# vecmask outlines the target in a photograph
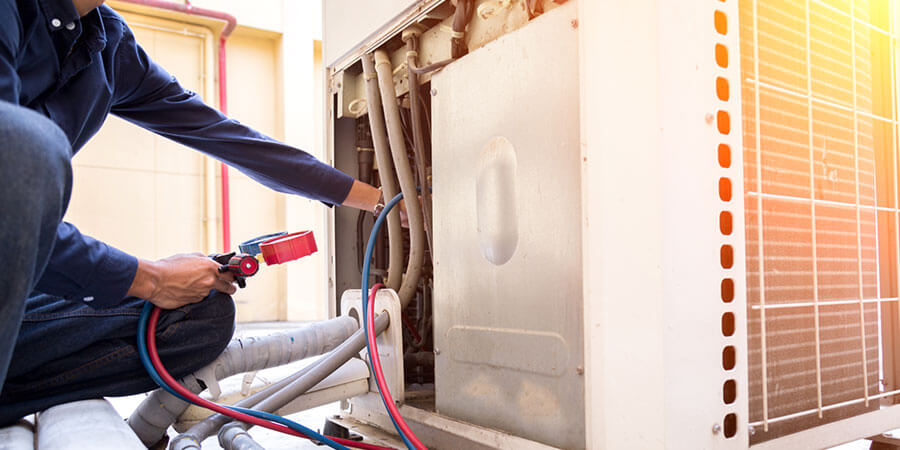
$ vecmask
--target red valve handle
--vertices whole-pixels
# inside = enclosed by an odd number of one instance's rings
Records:
[[[249,255],[238,255],[231,258],[228,265],[230,270],[233,267],[237,269],[235,272],[241,276],[248,277],[256,274],[259,268],[259,262],[253,257]]]

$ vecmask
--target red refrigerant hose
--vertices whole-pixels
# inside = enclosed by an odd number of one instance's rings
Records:
[[[205,399],[195,394],[180,384],[171,376],[163,365],[158,354],[155,337],[155,332],[160,312],[160,308],[154,308],[148,321],[147,334],[147,345],[150,361],[164,382],[181,395],[198,405],[243,422],[288,434],[309,439],[309,437],[288,427],[244,414]],[[334,441],[344,445],[366,450],[394,450],[390,448],[328,436]]]
[[[401,415],[390,393],[385,379],[383,373],[377,346],[374,322],[375,312],[375,298],[378,290],[385,285],[378,283],[372,287],[368,302],[368,310],[365,327],[369,330],[367,337],[370,350],[369,355],[373,373],[379,390],[389,414],[393,417],[397,425],[417,450],[427,450],[427,448],[418,440]]]

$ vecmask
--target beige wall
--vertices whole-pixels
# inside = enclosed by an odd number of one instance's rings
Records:
[[[172,142],[144,131],[116,117],[110,116],[101,131],[73,160],[75,181],[72,198],[66,219],[75,224],[85,233],[99,238],[137,256],[154,259],[178,252],[203,251],[204,236],[203,215],[204,194],[203,183],[203,156]],[[207,30],[200,28],[187,29],[182,25],[156,20],[131,20],[136,37],[148,53],[177,76],[186,87],[202,95],[209,94],[204,84],[205,57],[209,50],[207,42],[213,36]]]
[[[144,131],[112,116],[97,135],[75,159],[75,189],[67,219],[89,234],[142,258],[156,259],[180,252],[208,252],[221,250],[221,215],[218,168],[202,155]],[[321,107],[319,86],[314,75],[314,34],[319,32],[316,26],[289,26],[320,19],[317,1],[262,0],[254,2],[232,1],[193,1],[194,6],[224,10],[236,16],[240,25],[228,40],[228,108],[231,116],[271,136],[321,156],[320,125],[314,124]],[[142,46],[188,88],[202,95],[210,104],[217,104],[215,47],[221,23],[183,15],[140,9],[113,0],[110,4],[124,13]],[[325,250],[305,260],[274,267],[264,267],[236,297],[239,321],[321,319],[327,315]],[[277,194],[231,169],[232,243],[272,231],[313,229],[323,250],[326,208],[316,202]]]
[[[283,138],[282,114],[279,107],[280,85],[277,80],[278,36],[273,34],[253,33],[239,29],[227,41],[227,70],[228,110],[230,116],[276,139]],[[284,202],[281,195],[259,184],[236,170],[230,170],[231,241],[233,246],[242,241],[259,235],[285,230],[284,215]],[[246,321],[273,320],[286,320],[286,282],[285,265],[268,267],[263,265],[259,273],[249,282],[247,287],[235,295],[239,319]]]

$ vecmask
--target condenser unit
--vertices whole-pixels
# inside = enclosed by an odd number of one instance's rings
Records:
[[[395,357],[401,411],[427,445],[437,448],[820,448],[879,435],[900,425],[900,287],[900,235],[897,52],[898,3],[886,0],[722,0],[601,2],[589,0],[400,0],[373,2],[330,0],[324,3],[324,49],[326,72],[326,142],[335,166],[376,184],[385,177],[371,153],[378,140],[369,117],[373,101],[361,60],[380,51],[380,64],[389,64],[393,93],[387,101],[399,104],[402,139],[422,196],[432,198],[423,265],[407,315],[404,358]],[[339,314],[345,291],[360,287],[361,250],[371,227],[371,216],[337,210],[333,222],[332,310]],[[351,399],[336,423],[375,434],[393,430],[375,394]],[[387,237],[376,246],[375,276],[387,277]],[[407,232],[399,238],[404,257],[414,245]],[[430,69],[409,80],[410,66]],[[469,8],[462,30],[459,8]]]

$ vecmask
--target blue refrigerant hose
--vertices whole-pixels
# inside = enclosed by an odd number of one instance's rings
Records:
[[[372,258],[376,237],[390,210],[402,200],[403,194],[399,193],[389,201],[376,219],[374,224],[367,244],[363,261],[361,294],[362,300],[362,311],[363,317],[362,322],[366,337],[367,349],[371,355],[372,351],[368,344],[368,337],[370,330],[366,327],[368,314],[368,306],[370,262]],[[415,448],[407,437],[403,432],[395,419],[388,410],[388,415],[401,438],[409,450],[415,450]],[[370,371],[373,370],[370,363],[369,365]],[[383,396],[381,402],[385,402]],[[388,409],[386,403],[384,408]]]

